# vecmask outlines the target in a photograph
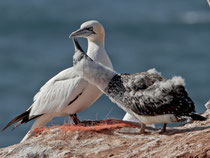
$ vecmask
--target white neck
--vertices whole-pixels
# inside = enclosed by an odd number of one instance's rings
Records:
[[[113,67],[110,59],[104,47],[104,42],[103,38],[102,40],[89,40],[88,38],[88,46],[87,55],[95,61],[112,69],[113,69]]]

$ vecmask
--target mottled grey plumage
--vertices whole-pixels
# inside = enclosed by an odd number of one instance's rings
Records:
[[[115,75],[110,82],[106,90],[108,96],[109,96],[116,100],[123,102],[126,107],[130,109],[135,113],[139,115],[147,116],[151,116],[167,114],[174,114],[178,118],[182,116],[189,116],[195,112],[195,107],[193,101],[189,97],[183,85],[173,85],[171,89],[162,89],[161,95],[156,96],[151,94],[155,93],[155,89],[161,88],[159,83],[167,81],[167,80],[157,73],[153,73],[143,72],[145,73],[127,74],[123,74]],[[136,82],[136,77],[141,78]]]
[[[193,102],[188,95],[184,87],[184,80],[180,77],[175,76],[171,79],[167,79],[163,77],[154,69],[152,69],[146,72],[133,74],[119,74],[107,68],[102,65],[96,63],[88,58],[86,54],[80,55],[82,58],[78,58],[78,55],[82,52],[75,51],[74,60],[80,59],[75,66],[78,73],[80,75],[91,83],[96,85],[100,89],[114,102],[120,107],[134,117],[140,120],[143,124],[164,123],[163,133],[166,127],[166,123],[183,121],[187,119],[198,120],[205,120],[206,118],[199,115],[195,113],[195,107]],[[145,125],[141,128],[143,128],[142,132],[144,132]]]

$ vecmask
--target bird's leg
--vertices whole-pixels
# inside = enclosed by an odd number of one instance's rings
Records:
[[[74,114],[70,114],[71,119],[72,119],[74,124],[76,125],[80,123],[80,120],[78,118],[76,113]]]
[[[146,126],[143,122],[141,125],[142,126],[140,132],[140,134],[145,134],[145,130]]]
[[[164,123],[163,126],[162,130],[160,132],[161,134],[166,133],[166,131],[167,123]]]

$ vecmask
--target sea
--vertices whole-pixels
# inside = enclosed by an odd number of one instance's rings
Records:
[[[155,68],[166,78],[170,78],[174,76],[181,76],[185,79],[187,91],[194,102],[198,113],[206,111],[204,105],[210,98],[210,8],[205,0],[134,0],[130,1],[126,0],[75,0],[64,0],[60,1],[56,0],[38,0],[34,1],[24,0],[2,0],[0,3],[0,104],[0,126],[1,130],[12,118],[25,111],[33,102],[33,97],[47,81],[62,70],[72,66],[72,57],[74,53],[73,44],[71,39],[69,39],[69,34],[79,28],[82,23],[89,20],[99,20],[103,25],[106,32],[106,36],[105,47],[116,71],[120,73],[134,73],[147,71],[148,69]],[[100,120],[111,118],[122,119],[126,113],[104,95],[90,107],[77,115],[82,120]],[[13,130],[9,128],[0,134],[0,148],[19,143],[30,128],[33,121],[22,125]],[[62,124],[69,121],[69,116],[53,119],[48,125]],[[78,39],[85,50],[87,49],[87,41],[84,39]]]

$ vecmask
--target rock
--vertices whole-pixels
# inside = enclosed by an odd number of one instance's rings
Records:
[[[24,142],[0,149],[0,157],[7,158],[40,158],[38,157],[45,158],[61,158],[102,158],[106,157],[117,158],[137,158],[141,157],[168,158],[172,158],[176,157],[181,158],[192,158],[190,157],[206,158],[210,157],[210,115],[206,113],[208,120],[201,122],[197,121],[177,127],[167,127],[168,132],[165,134],[159,134],[158,130],[151,128],[147,129],[148,134],[140,135],[139,132],[139,128],[128,127],[114,128],[99,130],[89,130],[84,131],[80,130],[69,130],[67,126],[57,126],[49,128],[46,128],[36,135]]]

